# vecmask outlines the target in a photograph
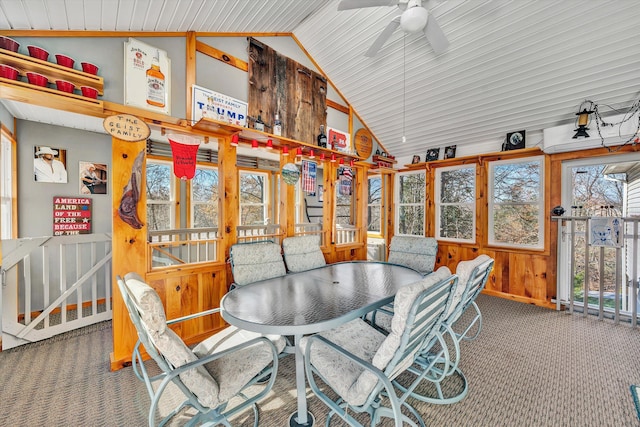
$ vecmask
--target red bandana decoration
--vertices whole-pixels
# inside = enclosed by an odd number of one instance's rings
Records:
[[[174,174],[179,178],[185,180],[192,179],[195,174],[196,166],[196,156],[199,148],[200,140],[197,138],[185,135],[175,134],[167,135],[172,149],[173,165]]]

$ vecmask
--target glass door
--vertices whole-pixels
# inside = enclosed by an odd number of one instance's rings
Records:
[[[590,309],[598,310],[601,316],[605,313],[635,312],[636,307],[634,303],[637,298],[637,274],[639,267],[637,227],[640,220],[640,154],[627,154],[602,158],[591,158],[565,162],[562,177],[562,205],[569,220],[561,221],[559,232],[558,295],[562,303],[584,307],[585,299]],[[610,238],[615,228],[607,224],[620,224],[622,236],[619,244],[615,244]]]

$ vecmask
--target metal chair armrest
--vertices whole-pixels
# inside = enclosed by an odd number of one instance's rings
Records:
[[[207,315],[216,314],[214,313],[219,313],[221,309],[218,307],[219,308],[215,308],[192,314],[176,318],[169,320],[166,321],[167,325],[175,324],[181,322],[198,318]]]

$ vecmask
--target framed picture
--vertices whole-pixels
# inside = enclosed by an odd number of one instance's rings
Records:
[[[420,156],[418,155],[414,155],[412,160],[412,164],[415,164],[420,163]]]
[[[67,183],[68,181],[66,166],[66,150],[44,146],[34,146],[34,178],[36,182],[61,183]]]
[[[107,185],[108,181],[107,170],[107,165],[93,162],[79,161],[79,192],[81,195],[96,194],[107,194]]]
[[[440,148],[432,148],[427,151],[426,157],[426,161],[431,161],[440,159],[439,158],[439,156]]]
[[[323,202],[323,185],[318,185],[317,194],[317,198],[318,202]]]
[[[444,159],[446,159],[455,158],[456,150],[456,145],[451,145],[453,146],[449,146],[445,147],[444,154]]]
[[[507,133],[505,140],[503,144],[502,151],[507,151],[525,148],[525,130],[515,132]]]

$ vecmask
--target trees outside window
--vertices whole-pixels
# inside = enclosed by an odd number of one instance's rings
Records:
[[[466,242],[475,242],[476,193],[476,166],[462,166],[444,167],[436,169],[436,228],[437,238]]]
[[[174,182],[171,163],[153,160],[148,160],[146,167],[146,185],[147,207],[147,225],[149,231],[164,230],[174,229],[175,225],[175,216],[176,204]]]
[[[372,176],[368,178],[368,193],[367,216],[367,232],[381,234],[382,230],[382,177],[378,175],[376,176]]]
[[[494,161],[489,163],[489,178],[488,182],[489,200],[489,244],[526,248],[543,249],[544,210],[543,177],[544,164],[542,155],[523,159]]]
[[[396,209],[397,227],[396,234],[413,235],[419,235],[424,236],[425,216],[426,171],[410,172],[397,175],[397,194]]]
[[[267,185],[268,179],[267,174],[258,172],[250,172],[240,171],[240,225],[250,225],[267,224],[271,221],[267,214],[267,202],[268,198]]]
[[[193,228],[205,228],[218,227],[218,202],[219,196],[218,181],[218,172],[217,168],[198,165],[194,176],[191,182],[191,223]]]

